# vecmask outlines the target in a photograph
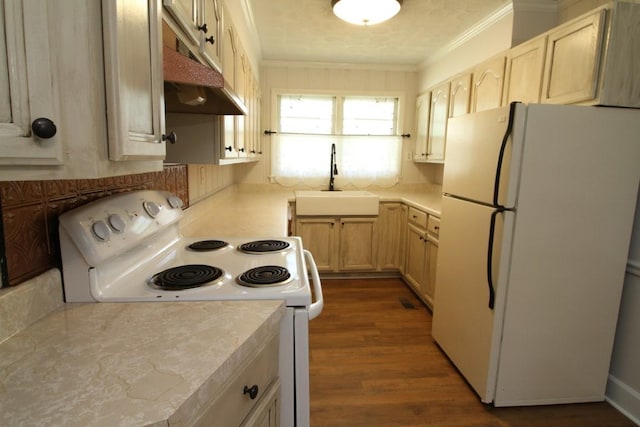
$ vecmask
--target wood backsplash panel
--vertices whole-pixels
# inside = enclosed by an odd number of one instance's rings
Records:
[[[6,269],[2,282],[6,285],[13,286],[32,278],[52,268],[61,266],[59,248],[58,225],[58,215],[95,200],[117,193],[149,189],[169,191],[179,196],[187,208],[189,203],[186,165],[173,164],[165,166],[163,172],[156,172],[97,179],[79,180],[23,181],[8,181],[0,182],[0,196],[2,219],[4,251],[1,255]]]

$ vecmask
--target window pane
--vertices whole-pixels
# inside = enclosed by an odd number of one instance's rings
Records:
[[[279,100],[280,114],[279,131],[283,133],[329,134],[333,134],[333,126],[334,108],[335,102],[333,96],[300,96],[280,95]]]
[[[345,97],[343,104],[343,125],[342,134],[347,135],[396,135],[396,130],[397,116],[398,98],[355,97]]]

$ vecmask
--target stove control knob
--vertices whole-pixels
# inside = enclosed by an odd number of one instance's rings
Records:
[[[174,196],[172,195],[167,198],[167,200],[170,206],[175,209],[177,208],[181,208],[183,206],[183,202],[180,197]]]
[[[147,201],[143,202],[143,207],[147,214],[152,218],[156,218],[160,212],[160,207],[156,202],[150,201]]]
[[[104,220],[100,220],[93,223],[91,229],[95,238],[100,241],[105,242],[109,240],[110,236],[110,230]]]
[[[121,216],[118,214],[111,214],[108,218],[108,222],[111,228],[117,233],[123,233],[125,229],[125,223]]]

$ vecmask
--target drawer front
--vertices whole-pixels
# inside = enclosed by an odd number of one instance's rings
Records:
[[[221,387],[221,392],[198,420],[195,426],[239,426],[245,418],[262,399],[269,387],[277,377],[278,367],[278,349],[279,343],[278,336],[274,336],[257,354],[252,355],[247,363],[243,364],[236,374]],[[252,400],[251,396],[251,390],[253,386],[257,387],[257,393]]]
[[[437,237],[439,235],[440,223],[440,219],[437,217],[429,215],[428,219],[427,226],[428,233],[432,235]]]
[[[419,227],[426,229],[427,227],[427,214],[424,212],[409,206],[409,210],[408,217],[410,222],[415,224]]]

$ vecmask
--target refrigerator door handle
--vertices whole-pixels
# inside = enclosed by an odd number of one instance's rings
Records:
[[[509,137],[512,133],[515,111],[515,106],[520,102],[510,102],[509,116],[508,121],[507,128],[503,137],[499,153],[494,183],[493,201],[493,205],[497,207],[504,207],[498,203],[500,184],[500,179],[504,156],[504,154]]]
[[[493,264],[493,247],[494,243],[495,231],[496,219],[497,215],[503,213],[506,209],[499,207],[492,212],[490,220],[490,224],[488,244],[487,255],[487,280],[489,295],[488,305],[489,309],[493,310],[495,302],[495,290],[493,282],[492,266]]]

